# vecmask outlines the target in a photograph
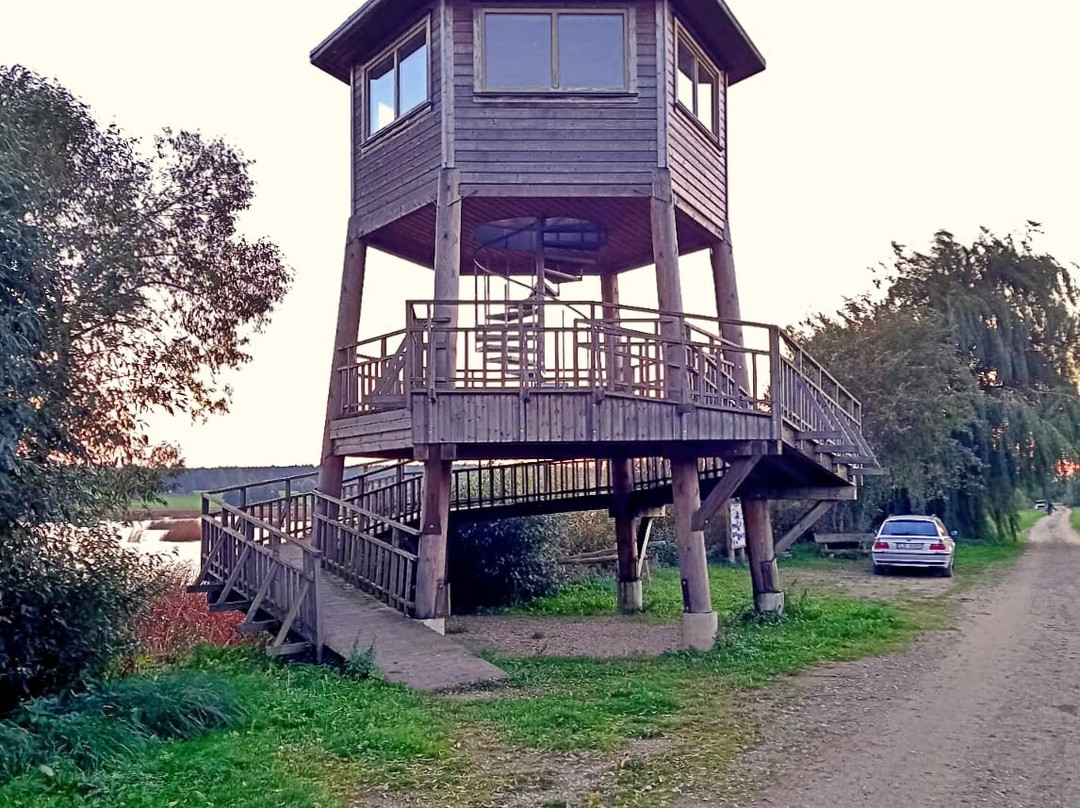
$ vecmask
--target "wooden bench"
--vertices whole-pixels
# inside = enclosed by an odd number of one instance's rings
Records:
[[[840,553],[848,553],[864,555],[870,552],[875,536],[871,533],[818,533],[813,537],[820,554],[834,556]]]

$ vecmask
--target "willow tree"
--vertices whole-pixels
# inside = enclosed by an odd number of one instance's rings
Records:
[[[123,644],[125,627],[145,590],[145,571],[120,556],[116,543],[92,526],[123,507],[129,497],[154,491],[160,468],[177,460],[175,448],[153,445],[145,431],[146,414],[156,409],[197,416],[225,409],[228,400],[221,374],[248,361],[247,343],[285,293],[290,275],[275,245],[266,240],[247,240],[237,230],[237,219],[254,197],[246,159],[226,143],[186,132],[165,131],[148,147],[96,122],[88,109],[60,86],[20,67],[0,68],[0,710],[11,697],[55,689],[97,668]],[[88,526],[74,533],[56,525]]]
[[[1018,237],[1000,237],[984,230],[970,246],[959,243],[950,232],[937,232],[929,251],[921,252],[894,245],[894,261],[876,276],[881,299],[852,301],[835,317],[818,317],[805,330],[811,349],[864,399],[867,434],[892,474],[871,486],[863,512],[910,508],[941,513],[967,535],[1015,533],[1020,492],[1041,491],[1054,477],[1062,460],[1075,458],[1080,450],[1080,400],[1076,397],[1080,351],[1080,322],[1076,314],[1077,292],[1066,266],[1034,248],[1034,222]]]

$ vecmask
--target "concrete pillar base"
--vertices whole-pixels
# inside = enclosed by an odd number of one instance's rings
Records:
[[[640,579],[633,581],[617,581],[618,612],[622,614],[633,614],[643,611],[643,600],[642,583]]]
[[[713,611],[705,613],[694,613],[684,612],[682,616],[682,637],[684,646],[691,649],[704,651],[713,650],[718,629],[718,615]]]
[[[755,595],[755,610],[760,614],[767,614],[782,615],[784,611],[785,600],[785,596],[783,592],[767,592]]]
[[[445,618],[439,617],[439,618],[418,619],[415,621],[441,635],[445,635]]]

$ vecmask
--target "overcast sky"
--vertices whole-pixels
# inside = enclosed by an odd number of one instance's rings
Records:
[[[728,107],[731,217],[744,318],[789,325],[869,288],[869,267],[889,258],[891,240],[922,248],[941,227],[969,240],[981,225],[1005,233],[1033,218],[1045,227],[1040,246],[1067,262],[1080,261],[1080,114],[1080,4],[1057,0],[910,0],[901,4],[860,0],[729,0],[731,8],[768,60],[767,71],[732,88]],[[235,392],[231,413],[199,425],[155,417],[152,436],[179,443],[190,466],[314,463],[318,456],[348,205],[349,119],[347,86],[308,65],[308,51],[358,7],[361,0],[308,0],[302,4],[245,0],[64,0],[6,1],[0,19],[0,63],[19,63],[58,80],[90,105],[100,119],[147,138],[166,125],[224,137],[256,162],[257,200],[242,224],[247,234],[276,240],[296,272],[295,286],[263,335],[253,341],[253,362],[228,377]],[[431,273],[380,255],[369,262],[362,334],[371,335],[401,327],[405,300],[430,297]],[[687,309],[712,314],[713,298],[705,259],[683,258]],[[647,271],[637,271],[623,283],[625,302],[654,306],[655,290]]]

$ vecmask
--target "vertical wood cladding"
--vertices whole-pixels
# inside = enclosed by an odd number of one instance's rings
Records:
[[[403,205],[400,216],[421,205],[430,192],[430,201],[434,200],[438,173],[442,163],[441,102],[441,24],[439,3],[431,3],[425,11],[403,25],[399,33],[404,34],[423,19],[430,21],[429,54],[429,103],[415,111],[365,142],[363,137],[364,131],[365,90],[361,65],[355,66],[352,86],[354,147],[354,213],[362,217]]]

